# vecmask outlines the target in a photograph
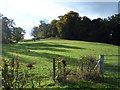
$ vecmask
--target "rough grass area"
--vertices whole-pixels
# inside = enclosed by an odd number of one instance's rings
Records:
[[[41,83],[41,87],[47,88],[51,87],[49,88],[118,88],[120,87],[118,84],[120,81],[120,77],[118,77],[120,72],[117,70],[119,70],[118,61],[120,56],[118,56],[118,49],[119,47],[114,45],[99,43],[90,42],[78,41],[71,40],[53,39],[45,39],[43,40],[35,41],[21,42],[17,44],[6,45],[4,44],[3,43],[2,50],[3,57],[8,57],[11,61],[12,57],[14,57],[18,55],[20,58],[20,62],[23,62],[21,63],[26,64],[34,62],[36,63],[34,66],[33,72],[37,74],[42,76],[46,76],[48,78],[43,79]],[[77,59],[78,61],[81,57],[82,56],[86,56],[91,55],[96,57],[98,61],[100,53],[105,55],[105,81],[102,83],[98,83],[90,81],[82,81],[71,83],[59,84],[55,85],[52,79],[51,73],[52,71],[52,58],[56,58],[60,57],[64,58],[67,62],[67,67],[72,68],[70,69],[78,68],[78,66]]]

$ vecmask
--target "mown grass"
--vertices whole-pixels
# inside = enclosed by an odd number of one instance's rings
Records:
[[[42,76],[46,76],[47,78],[42,80],[41,86],[45,88],[51,87],[52,88],[119,88],[119,86],[120,85],[116,84],[120,82],[119,72],[118,69],[119,71],[119,56],[114,56],[119,54],[118,51],[118,46],[107,44],[90,42],[78,41],[71,40],[53,39],[46,39],[42,40],[25,42],[21,42],[17,44],[3,44],[2,51],[3,58],[4,57],[8,57],[10,60],[17,55],[20,57],[20,62],[24,63],[22,64],[27,64],[33,62],[33,61],[36,62],[33,72],[37,74]],[[106,81],[103,83],[98,83],[90,81],[82,81],[70,84],[56,85],[51,86],[51,83],[54,83],[52,79],[51,73],[52,69],[52,58],[56,58],[60,57],[65,58],[67,62],[67,66],[70,68],[77,68],[78,66],[77,60],[78,60],[83,56],[91,55],[96,57],[98,61],[100,53],[101,54],[107,55],[105,57],[105,77]]]

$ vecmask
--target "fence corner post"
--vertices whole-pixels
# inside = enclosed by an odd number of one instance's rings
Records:
[[[100,55],[100,72],[102,76],[103,79],[104,77],[104,55]]]

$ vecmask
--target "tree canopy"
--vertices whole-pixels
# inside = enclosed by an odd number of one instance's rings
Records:
[[[42,38],[42,37],[46,38],[51,37],[59,37],[63,39],[77,40],[92,41],[96,42],[109,43],[113,44],[120,45],[118,37],[118,35],[120,32],[120,30],[118,30],[119,22],[118,20],[120,16],[120,14],[116,14],[108,17],[109,18],[99,18],[91,20],[89,17],[85,16],[81,17],[78,12],[70,11],[62,16],[58,16],[59,20],[52,20],[50,24],[41,23],[41,24],[33,29],[32,33],[36,34],[32,36],[37,37],[35,36]]]
[[[15,27],[12,31],[12,39],[16,41],[17,44],[20,40],[24,39],[25,30],[24,30],[20,27]]]
[[[13,19],[9,19],[6,17],[2,15],[0,15],[0,16],[2,20],[2,43],[6,43],[6,44],[10,43],[14,43],[15,40],[18,44],[18,41],[22,40],[23,39],[24,39],[25,30],[24,30],[20,27],[15,27],[15,23]]]

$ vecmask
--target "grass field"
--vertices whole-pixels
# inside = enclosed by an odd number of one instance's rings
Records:
[[[41,85],[44,87],[49,88],[47,87],[56,88],[119,88],[118,82],[119,84],[120,80],[120,77],[118,77],[119,73],[118,68],[119,63],[118,60],[120,56],[118,56],[118,49],[119,47],[114,45],[99,43],[90,42],[78,41],[71,40],[53,39],[42,39],[44,40],[35,41],[21,42],[17,44],[12,44],[10,45],[6,44],[6,45],[4,44],[2,48],[3,51],[2,52],[3,57],[8,57],[11,61],[12,57],[13,57],[17,55],[20,57],[20,62],[24,63],[22,64],[27,64],[33,62],[33,61],[36,62],[35,67],[35,68],[33,71],[33,72],[42,76],[46,76],[48,77],[47,79],[43,79]],[[102,83],[97,83],[90,81],[81,81],[78,83],[77,84],[75,83],[71,85],[68,84],[64,85],[59,85],[49,86],[49,84],[54,83],[50,72],[52,71],[52,58],[56,58],[60,57],[65,58],[65,59],[67,62],[67,66],[71,68],[76,68],[77,66],[77,59],[78,61],[81,57],[82,56],[90,55],[94,56],[98,59],[99,59],[99,55],[103,54],[105,55],[105,73],[110,73],[106,75],[106,82]]]

